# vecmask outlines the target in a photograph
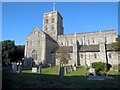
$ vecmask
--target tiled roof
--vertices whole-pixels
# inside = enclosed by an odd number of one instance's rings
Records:
[[[106,50],[109,51],[113,50],[112,49],[112,44],[107,44],[106,46]]]
[[[73,47],[71,46],[60,46],[57,50],[56,52],[59,53],[61,53],[63,50],[68,53],[72,53],[73,51]]]
[[[78,46],[78,51],[81,52],[99,52],[100,50],[99,49],[99,45],[81,45],[83,46]],[[59,53],[61,52],[61,49],[67,49],[65,51],[68,53],[72,53],[73,51],[73,46],[60,46],[57,50],[56,52]],[[113,50],[112,49],[112,44],[107,44],[106,46],[106,50],[109,51]]]
[[[90,51],[99,51],[99,45],[88,45],[90,46],[86,45],[82,45],[84,46],[79,46],[79,52]]]

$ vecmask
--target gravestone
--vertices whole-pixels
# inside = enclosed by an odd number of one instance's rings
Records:
[[[110,68],[110,70],[113,70],[113,68]]]
[[[15,61],[13,64],[12,62],[12,72],[16,73],[17,69],[17,65]]]
[[[75,67],[74,65],[73,70],[76,71],[76,66]]]
[[[71,71],[73,71],[73,67],[74,66],[70,65]]]
[[[38,68],[38,72],[40,75],[42,71],[42,67],[40,65]]]
[[[32,67],[32,72],[37,73],[37,67]]]
[[[64,67],[60,67],[59,75],[61,79],[62,78],[64,77]]]
[[[51,69],[51,64],[49,64],[50,66]]]
[[[19,62],[15,63],[17,64],[17,72],[18,70]]]
[[[21,73],[22,71],[22,65],[20,65],[22,64],[18,65],[18,72]]]
[[[51,64],[49,64],[48,65],[51,69]]]
[[[94,68],[90,68],[89,71],[89,73],[95,73],[95,69]]]
[[[68,74],[68,69],[69,68],[65,67],[65,74]]]
[[[24,68],[25,69],[31,69],[32,67],[32,59],[30,58],[24,58],[24,64],[23,62]]]

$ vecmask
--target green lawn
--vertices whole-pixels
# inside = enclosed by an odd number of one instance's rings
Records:
[[[71,71],[69,66],[68,68],[67,66],[69,74],[65,74],[65,76],[74,76],[78,75],[76,76],[82,75],[86,76],[87,73],[88,75],[88,70],[87,70],[83,67],[79,67],[78,66],[77,71]],[[46,68],[42,68],[42,74],[56,75],[59,75],[59,66],[52,66],[52,68],[48,67]],[[32,73],[32,70],[25,70],[21,72],[28,73]]]
[[[77,68],[77,71],[70,71],[70,68],[69,71],[70,73],[69,74],[65,74],[64,78],[62,79],[60,79],[59,74],[59,66],[54,66],[51,68],[43,68],[42,70],[42,74],[32,73],[31,70],[23,70],[23,72],[21,73],[12,73],[10,69],[9,70],[5,69],[3,71],[3,88],[8,88],[6,89],[11,88],[56,88],[54,87],[59,88],[118,88],[119,86],[119,82],[118,84],[119,80],[118,77],[120,74],[119,74],[115,71],[109,71],[108,74],[113,76],[115,78],[113,79],[109,79],[101,81],[88,81],[86,75],[89,72],[83,67],[81,67]]]

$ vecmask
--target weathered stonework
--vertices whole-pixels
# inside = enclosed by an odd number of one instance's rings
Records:
[[[46,65],[47,64],[58,65],[59,63],[59,59],[56,58],[57,51],[59,47],[64,46],[66,46],[71,49],[70,50],[68,53],[70,54],[71,60],[70,59],[68,65],[75,65],[73,64],[80,65],[85,66],[85,65],[89,66],[94,62],[100,62],[98,61],[105,62],[108,60],[108,62],[112,65],[116,65],[119,63],[118,60],[118,55],[116,52],[112,51],[110,47],[112,42],[115,42],[117,37],[115,30],[111,30],[99,31],[94,32],[80,33],[70,34],[64,35],[63,30],[63,21],[62,23],[63,18],[62,17],[58,11],[54,11],[50,12],[44,13],[43,22],[43,31],[42,31],[37,27],[35,27],[35,28],[27,37],[25,45],[25,57],[28,58],[32,58],[36,65],[42,64],[41,63]]]

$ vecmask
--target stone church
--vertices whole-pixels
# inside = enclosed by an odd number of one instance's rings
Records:
[[[77,33],[73,34],[69,34],[65,35],[64,32],[63,22],[63,18],[59,12],[60,11],[54,10],[53,11],[45,13],[44,12],[43,21],[43,26],[41,31],[37,26],[36,26],[32,32],[27,36],[25,44],[25,58],[31,58],[31,60],[35,62],[36,65],[42,64],[46,65],[47,64],[58,65],[60,61],[59,58],[56,58],[56,55],[60,53],[61,53],[60,50],[62,47],[66,47],[67,49],[67,53],[69,53],[71,58],[68,63],[68,65],[72,65],[76,64],[78,67],[78,65],[85,66],[85,65],[89,66],[94,62],[100,62],[98,61],[104,62],[108,61],[109,64],[113,65],[117,65],[118,63],[118,57],[117,53],[112,50],[111,47],[112,42],[115,42],[117,37],[117,35],[114,29],[110,30],[99,31],[93,32]],[[27,62],[28,59],[26,59]],[[32,66],[32,63],[31,64]]]

